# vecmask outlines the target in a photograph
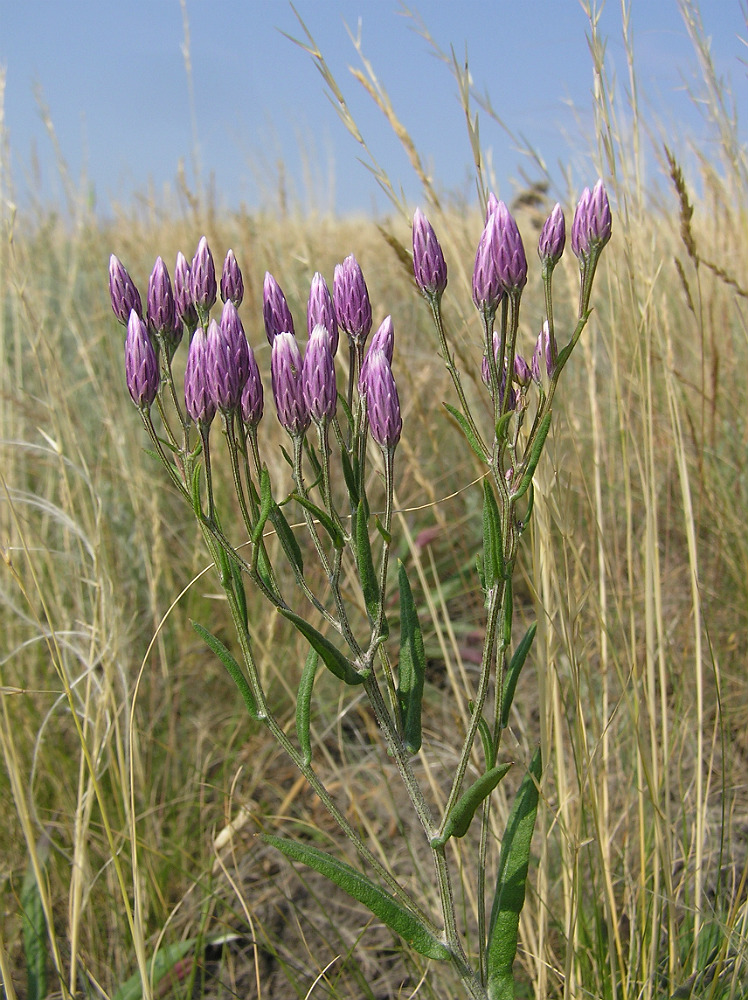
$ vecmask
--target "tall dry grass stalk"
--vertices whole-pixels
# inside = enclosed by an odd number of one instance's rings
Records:
[[[328,831],[319,812],[270,748],[244,726],[227,682],[190,636],[188,616],[228,623],[183,512],[143,450],[122,377],[122,345],[106,299],[105,268],[112,245],[142,283],[156,255],[193,247],[202,232],[248,261],[247,328],[259,347],[262,274],[268,268],[280,278],[295,315],[302,315],[310,277],[355,249],[375,302],[385,303],[401,333],[397,346],[405,420],[397,498],[404,549],[419,581],[430,666],[425,735],[439,763],[420,763],[439,803],[453,756],[436,734],[465,726],[483,610],[472,598],[481,488],[457,490],[480,472],[437,404],[451,392],[399,251],[408,242],[407,212],[385,168],[374,161],[396,212],[379,223],[242,214],[221,218],[183,183],[181,202],[166,211],[148,199],[102,226],[75,185],[66,186],[66,213],[15,211],[6,137],[0,128],[0,542],[3,548],[0,736],[3,852],[0,969],[8,998],[26,993],[20,900],[24,874],[32,871],[43,916],[49,989],[65,996],[84,991],[111,996],[139,967],[145,996],[153,990],[151,956],[175,942],[203,943],[229,930],[238,936],[205,971],[179,966],[183,990],[263,996],[366,996],[416,993],[425,966],[416,956],[391,962],[389,939],[352,912],[319,922],[320,885],[299,882],[257,850],[252,834],[286,821]],[[512,715],[513,752],[522,760],[539,734],[548,765],[536,838],[533,889],[522,916],[521,956],[529,996],[545,997],[745,997],[748,797],[743,776],[748,752],[746,465],[746,160],[693,3],[683,1],[682,11],[703,69],[705,111],[720,142],[718,159],[649,141],[640,112],[628,6],[621,17],[630,69],[628,108],[614,101],[592,10],[590,32],[598,144],[589,152],[615,201],[614,237],[598,276],[597,305],[555,411],[553,437],[537,476],[537,498],[516,613],[541,622],[534,654],[536,682],[526,673]],[[439,198],[373,67],[364,62],[359,78],[405,145],[451,268],[445,310],[471,398],[481,399],[479,335],[470,300],[470,271],[482,217]],[[358,819],[386,859],[390,829],[402,824],[387,765],[375,764],[373,727],[355,702],[343,704],[330,687],[320,723],[327,770]],[[278,663],[303,663],[303,652],[265,615],[257,638],[262,667],[280,701],[293,690],[297,674]],[[481,198],[491,183],[475,117],[496,113],[472,91],[466,71],[444,54],[462,96]],[[540,288],[529,289],[523,312],[525,348],[533,342],[542,306]],[[428,885],[427,859],[412,854],[389,860]],[[528,249],[544,204],[518,215]],[[568,261],[569,319],[575,307],[576,274]],[[464,879],[466,924],[476,904]],[[503,830],[509,799],[495,813],[496,831]]]

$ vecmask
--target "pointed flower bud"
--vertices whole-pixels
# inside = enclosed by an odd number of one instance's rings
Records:
[[[516,222],[503,201],[499,201],[493,214],[498,230],[498,245],[497,270],[499,279],[505,291],[509,293],[518,292],[523,289],[527,281],[527,263],[523,243]]]
[[[310,338],[313,329],[318,323],[326,328],[330,336],[333,357],[337,352],[339,340],[339,335],[333,300],[326,282],[323,276],[318,271],[312,279],[307,309],[307,331]]]
[[[476,254],[472,283],[473,299],[476,306],[485,312],[494,313],[504,293],[504,288],[500,278],[498,268],[499,246],[499,234],[495,213],[490,213],[480,240]]]
[[[149,279],[147,301],[147,320],[149,332],[154,335],[163,334],[172,335],[175,329],[176,317],[174,298],[168,271],[160,255],[156,261]]]
[[[278,333],[285,332],[295,333],[293,319],[284,294],[274,277],[266,271],[263,288],[263,314],[267,338],[271,346]]]
[[[332,418],[335,414],[337,402],[337,392],[334,360],[331,347],[331,340],[328,330],[319,323],[313,329],[307,345],[302,368],[302,385],[304,400],[311,417],[316,423],[321,423]]]
[[[125,343],[125,370],[128,389],[135,404],[142,410],[148,410],[155,398],[159,385],[159,370],[157,357],[144,322],[133,307],[128,322]]]
[[[244,294],[243,278],[233,250],[229,249],[224,261],[220,285],[220,294],[223,302],[232,301],[237,308],[241,305]]]
[[[514,361],[514,381],[523,387],[527,386],[530,382],[532,378],[532,372],[530,366],[524,357],[520,354],[515,354]]]
[[[190,274],[190,267],[181,250],[177,255],[174,277],[174,289],[175,311],[178,318],[192,331],[196,327],[198,319],[192,298]]]
[[[394,329],[391,316],[387,316],[382,323],[372,338],[359,374],[359,392],[363,394],[367,376],[369,359],[377,351],[383,352],[389,364],[392,364],[394,348]]]
[[[565,244],[565,220],[561,206],[557,203],[543,225],[538,244],[538,254],[543,265],[552,267],[556,265],[562,256]]]
[[[372,312],[367,288],[362,271],[354,256],[350,255],[340,264],[336,265],[334,273],[333,298],[338,323],[352,341],[357,344],[363,344],[370,332],[372,321]]]
[[[207,338],[203,327],[198,327],[195,331],[190,344],[185,373],[185,400],[187,412],[195,423],[199,425],[209,425],[213,420],[216,410],[209,383],[209,367]]]
[[[555,345],[551,339],[548,321],[546,319],[537,340],[532,359],[532,376],[535,382],[541,386],[546,377],[551,378],[553,374],[555,363]]]
[[[287,331],[280,331],[275,336],[272,343],[271,370],[272,386],[279,422],[292,437],[300,436],[309,425],[310,417],[302,389],[302,360],[298,344],[293,334]]]
[[[593,250],[601,250],[611,237],[612,221],[609,200],[602,181],[600,178],[592,191],[585,187],[576,209],[572,227],[572,250],[579,259],[588,258]]]
[[[128,324],[131,311],[135,311],[138,316],[142,318],[142,305],[139,293],[129,274],[117,257],[113,253],[110,257],[109,270],[109,286],[112,309],[119,322],[124,325]]]
[[[413,263],[416,283],[423,294],[430,299],[440,299],[447,285],[447,267],[442,250],[432,226],[417,207],[413,217],[412,235],[413,245]]]
[[[249,374],[249,348],[239,315],[232,301],[228,300],[224,305],[221,318],[220,325],[213,320],[210,321],[207,335],[209,384],[213,400],[217,408],[225,413],[233,412],[239,407],[243,390]]]
[[[206,238],[204,235],[200,240],[190,270],[190,287],[192,300],[198,312],[208,313],[216,301],[217,288],[214,261]]]
[[[241,416],[245,425],[256,427],[262,418],[264,405],[264,395],[262,381],[252,347],[248,345],[249,362],[248,367],[248,377],[241,395]]]
[[[399,441],[402,428],[402,422],[400,404],[395,382],[389,362],[383,351],[379,350],[369,356],[366,381],[364,387],[369,425],[373,439],[384,449],[393,449]]]

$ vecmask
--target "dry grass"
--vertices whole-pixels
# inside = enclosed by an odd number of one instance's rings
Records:
[[[438,403],[452,396],[423,307],[391,244],[409,245],[407,222],[399,213],[377,225],[366,220],[238,215],[221,219],[188,191],[167,211],[147,202],[103,228],[73,191],[67,217],[16,217],[8,210],[9,178],[4,177],[0,260],[0,540],[3,546],[0,750],[2,755],[0,966],[8,998],[27,995],[20,901],[25,872],[33,871],[44,918],[49,993],[112,995],[138,967],[148,981],[147,963],[158,946],[233,933],[230,945],[191,949],[206,960],[155,991],[247,996],[459,996],[456,983],[429,984],[422,961],[393,947],[392,936],[307,874],[292,872],[253,837],[258,830],[287,830],[333,844],[327,817],[278,753],[242,716],[228,680],[188,626],[193,617],[229,639],[229,623],[190,520],[151,457],[122,378],[122,334],[111,316],[106,289],[107,255],[115,249],[143,289],[155,256],[189,252],[204,231],[217,253],[233,245],[249,288],[242,314],[262,368],[269,369],[260,310],[263,271],[277,275],[301,327],[310,277],[354,251],[364,269],[378,320],[392,312],[397,332],[396,370],[404,403],[405,433],[398,455],[398,537],[419,589],[429,662],[422,775],[439,802],[456,752],[449,735],[465,725],[483,623],[474,570],[480,527],[479,469]],[[523,546],[517,616],[541,623],[532,666],[521,679],[507,751],[521,761],[539,739],[547,762],[529,899],[522,918],[520,959],[527,995],[542,997],[746,996],[748,798],[747,543],[746,298],[747,164],[714,89],[708,92],[724,155],[690,173],[660,144],[657,184],[645,182],[637,110],[625,130],[609,100],[597,38],[590,49],[600,71],[598,164],[615,205],[614,235],[598,274],[594,313],[578,352],[564,373],[549,446],[540,468],[532,533]],[[361,706],[325,680],[315,703],[316,752],[339,801],[395,871],[429,898],[432,876],[371,720]],[[479,339],[468,287],[481,213],[450,208],[426,189],[424,196],[451,270],[444,311],[471,396],[480,399]],[[258,599],[252,608],[262,669],[291,725],[293,689],[305,652]],[[528,351],[543,307],[538,275],[523,302],[523,345]],[[566,260],[558,327],[576,307],[576,267]],[[465,926],[472,926],[471,842],[462,853]],[[545,207],[541,202],[518,214],[528,251]],[[684,3],[698,53],[709,61],[693,8]],[[263,424],[266,457],[280,436],[270,413]],[[499,835],[510,797],[494,812]]]

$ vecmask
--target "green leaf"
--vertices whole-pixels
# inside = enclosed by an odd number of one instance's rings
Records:
[[[527,656],[533,643],[537,628],[536,622],[530,626],[515,650],[506,673],[502,695],[502,707],[500,724],[501,728],[507,728],[509,715],[518,679]]]
[[[334,546],[338,551],[342,550],[345,544],[345,537],[342,531],[327,512],[314,503],[308,498],[298,493],[294,492],[290,497],[293,499],[312,514],[320,523],[331,538]]]
[[[266,465],[263,464],[260,474],[260,492],[261,504],[258,519],[252,531],[251,540],[253,544],[257,544],[262,536],[266,523],[270,514],[273,502],[270,477]]]
[[[198,520],[202,518],[202,509],[200,493],[200,476],[201,466],[199,462],[196,462],[192,474],[191,485],[191,494],[193,510]]]
[[[399,583],[401,630],[398,677],[398,697],[402,720],[405,745],[409,753],[416,753],[420,749],[422,741],[422,728],[421,721],[425,674],[425,654],[422,633],[414,600],[404,565],[399,561],[398,579]]]
[[[503,578],[504,574],[503,543],[500,517],[493,489],[488,477],[484,477],[483,482],[484,501],[483,508],[483,571],[486,591],[492,589],[499,579]]]
[[[231,653],[223,643],[203,626],[195,621],[191,621],[192,626],[205,642],[221,661],[234,681],[243,699],[250,716],[257,721],[262,721],[255,699],[248,682],[241,668]]]
[[[418,918],[402,906],[392,895],[381,888],[370,879],[346,863],[318,849],[289,840],[264,834],[262,839],[279,850],[292,860],[300,862],[320,873],[338,886],[350,896],[363,904],[384,923],[399,935],[418,953],[428,958],[440,961],[450,960],[450,951],[421,922]]]
[[[502,609],[502,636],[501,640],[504,649],[508,649],[511,643],[511,639],[513,608],[513,587],[511,575],[505,580],[505,585]]]
[[[532,481],[533,476],[538,464],[550,427],[552,414],[548,411],[540,424],[533,442],[530,457],[524,474],[517,489],[512,495],[515,500],[521,498],[528,489]]]
[[[494,760],[495,752],[492,735],[488,724],[482,715],[478,722],[478,729],[481,739],[484,755],[487,762],[491,762]],[[469,701],[468,705],[471,716],[475,710],[475,702]]]
[[[273,502],[269,516],[285,554],[291,564],[297,569],[299,573],[303,575],[303,558],[298,542],[283,513],[277,503]]]
[[[507,432],[509,423],[514,415],[514,410],[510,410],[502,415],[496,425],[495,432],[497,441],[501,442],[507,439]]]
[[[481,461],[487,464],[489,463],[489,457],[484,448],[475,435],[468,421],[462,413],[448,403],[444,402],[443,405],[460,427],[472,449]]]
[[[296,712],[296,729],[305,767],[310,765],[312,758],[310,728],[311,700],[315,676],[319,658],[316,650],[311,649],[307,657],[298,688]]]
[[[341,449],[341,463],[344,477],[349,497],[351,508],[355,510],[358,506],[359,502],[359,492],[355,474],[347,449],[343,446]]]
[[[542,771],[540,748],[538,748],[517,794],[502,841],[496,887],[490,920],[486,960],[487,974],[487,989],[489,1000],[514,1000],[513,964],[516,953],[520,913],[524,904],[531,844],[537,810],[539,794],[538,786]]]
[[[248,631],[248,616],[245,590],[240,567],[233,557],[230,561],[230,569],[232,577],[233,588],[244,628]]]
[[[278,612],[292,622],[297,629],[320,656],[327,667],[339,679],[352,686],[363,683],[368,674],[362,674],[357,672],[346,657],[335,647],[333,643],[315,629],[311,624],[301,617],[288,609],[279,607]]]
[[[466,835],[476,810],[481,803],[489,796],[510,769],[513,763],[509,762],[491,768],[474,782],[463,794],[452,809],[445,823],[442,833],[432,841],[432,846],[440,846],[446,843],[452,836],[460,838]]]
[[[380,519],[379,515],[375,515],[375,525],[379,533],[383,539],[388,545],[391,544],[392,536],[390,532],[386,529],[384,525]]]
[[[22,921],[23,944],[27,976],[27,1000],[43,1000],[47,995],[47,930],[41,896],[35,873],[34,867],[29,863],[23,882],[20,901]],[[49,850],[47,837],[43,837],[37,848],[37,859],[40,865],[46,866]]]
[[[378,616],[380,600],[379,585],[374,567],[368,528],[368,520],[366,515],[365,504],[361,500],[354,516],[354,531],[356,558],[364,598],[368,614],[371,622],[375,622]]]

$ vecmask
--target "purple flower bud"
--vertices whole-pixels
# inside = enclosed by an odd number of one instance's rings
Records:
[[[174,298],[168,271],[160,255],[156,261],[149,280],[147,300],[147,320],[149,332],[154,335],[162,334],[173,335],[175,328],[176,318]]]
[[[541,262],[546,266],[555,266],[562,256],[565,244],[565,220],[561,206],[557,203],[545,222],[540,235],[538,246],[538,252]]]
[[[263,288],[263,314],[267,338],[271,346],[278,333],[285,332],[295,333],[293,321],[286,299],[278,283],[270,273],[266,271]]]
[[[447,268],[443,253],[433,228],[421,211],[417,207],[413,217],[413,260],[415,279],[420,290],[428,298],[440,299],[447,285]]]
[[[298,344],[293,334],[287,331],[280,331],[275,336],[272,343],[271,370],[273,392],[279,421],[292,437],[301,435],[309,425],[310,417],[302,388],[302,360]]]
[[[133,307],[128,321],[125,345],[125,370],[128,389],[135,404],[142,410],[147,410],[154,401],[159,385],[159,370],[157,357],[144,323]]]
[[[571,239],[572,252],[579,258],[589,253],[589,212],[591,196],[590,188],[585,187],[576,208],[572,224]]]
[[[190,344],[185,373],[185,400],[187,412],[196,424],[209,425],[215,416],[216,409],[209,383],[209,365],[207,337],[203,328],[199,326],[195,331]]]
[[[232,301],[237,308],[241,305],[244,294],[243,278],[233,250],[229,249],[224,262],[220,285],[221,298],[223,302]]]
[[[546,375],[552,377],[555,364],[555,346],[551,339],[548,321],[546,319],[537,340],[532,359],[532,376],[535,382],[541,385]]]
[[[109,284],[110,296],[113,312],[122,325],[128,325],[131,311],[135,311],[138,316],[142,318],[142,305],[139,293],[129,274],[117,257],[113,253],[110,257],[109,270]]]
[[[318,271],[312,279],[307,309],[307,332],[310,337],[315,326],[319,324],[326,328],[330,336],[332,354],[335,355],[338,349],[339,335],[333,300],[326,282],[323,276]]]
[[[332,418],[335,414],[337,402],[337,393],[334,360],[331,347],[331,340],[328,330],[319,323],[313,329],[307,345],[302,368],[302,387],[305,404],[312,419],[319,423]]]
[[[504,293],[504,289],[498,270],[499,244],[500,237],[495,214],[490,212],[481,237],[476,254],[472,283],[474,304],[480,309],[494,313]]]
[[[353,255],[349,255],[341,264],[336,265],[334,273],[333,292],[335,311],[339,325],[353,342],[362,345],[370,332],[372,321],[372,312],[367,287],[360,266]]]
[[[207,335],[209,384],[213,400],[218,409],[225,413],[235,411],[240,405],[242,393],[249,374],[249,348],[239,315],[232,301],[228,300],[224,305],[221,318],[220,325],[213,320],[210,321]]]
[[[527,386],[531,380],[532,376],[531,367],[523,356],[519,354],[515,354],[514,361],[514,380],[521,386]]]
[[[200,239],[190,270],[190,290],[193,303],[198,311],[207,314],[216,301],[217,289],[214,261],[205,236]]]
[[[248,367],[248,377],[241,395],[241,414],[244,424],[256,427],[263,415],[264,399],[263,387],[259,371],[252,348],[248,345],[249,362]]]
[[[177,255],[174,278],[174,288],[175,310],[176,314],[190,330],[194,329],[198,321],[197,313],[192,299],[190,273],[190,267],[185,257],[180,251]]]
[[[585,187],[576,209],[572,227],[572,250],[580,259],[589,257],[592,250],[600,251],[611,238],[612,222],[609,200],[602,181],[600,178],[591,192]]]
[[[394,329],[391,316],[387,316],[372,338],[359,374],[359,392],[364,393],[364,386],[367,376],[369,357],[378,351],[383,352],[389,364],[392,364],[394,348]]]
[[[598,246],[602,249],[611,238],[612,228],[612,221],[609,200],[602,179],[598,179],[591,193],[589,221],[589,235],[590,243]]]
[[[509,293],[521,291],[527,282],[527,261],[521,237],[516,222],[503,201],[499,201],[493,213],[498,231],[498,249],[497,268],[499,279],[504,289]]]
[[[402,428],[402,420],[399,399],[395,382],[389,362],[383,351],[379,350],[368,356],[367,376],[364,387],[368,419],[372,437],[382,448],[393,449],[399,441]]]

